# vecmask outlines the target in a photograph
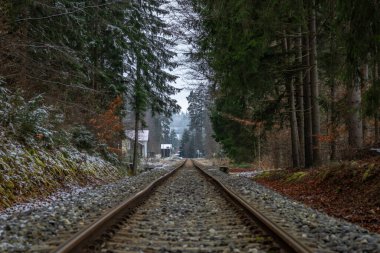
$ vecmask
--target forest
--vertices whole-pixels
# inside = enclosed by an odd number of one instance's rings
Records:
[[[181,3],[194,11],[195,15],[184,15],[187,19],[188,29],[194,31],[189,38],[193,48],[189,61],[194,63],[194,75],[208,86],[203,93],[208,98],[211,118],[216,141],[221,144],[226,155],[237,161],[251,161],[258,159],[269,162],[272,167],[314,167],[334,161],[353,157],[379,144],[379,108],[380,104],[379,75],[379,54],[378,50],[380,26],[378,1],[304,1],[300,0],[280,1],[198,1],[183,1]]]
[[[153,114],[168,118],[180,108],[171,96],[177,93],[178,89],[169,84],[177,78],[169,72],[178,65],[173,58],[176,53],[172,51],[175,41],[172,26],[163,19],[169,12],[169,1],[163,0],[141,1],[76,1],[70,0],[16,1],[0,0],[0,7],[0,178],[0,205],[6,207],[31,195],[48,194],[69,183],[109,182],[125,175],[127,166],[122,156],[121,140],[125,137],[125,125],[124,120],[127,116],[134,118],[134,124],[128,127],[137,131],[143,127],[145,114]],[[133,173],[137,171],[138,158],[136,154],[133,158]]]
[[[380,252],[380,0],[95,0],[0,0],[0,252],[50,252],[77,243],[75,252],[120,252],[317,252]]]
[[[121,153],[119,141],[125,127],[122,122],[126,115],[126,103],[130,108],[128,117],[133,117],[133,130],[144,127],[144,118],[147,112],[169,117],[180,110],[172,96],[180,90],[170,85],[177,77],[169,72],[178,65],[187,64],[191,70],[189,74],[193,84],[188,98],[190,123],[183,142],[188,144],[187,151],[193,157],[195,150],[209,156],[219,152],[238,162],[267,161],[274,167],[312,167],[353,156],[379,143],[379,94],[378,45],[379,41],[378,6],[377,1],[274,1],[270,2],[185,0],[173,1],[65,1],[1,1],[1,60],[0,73],[2,89],[2,131],[9,132],[24,143],[39,142],[45,145],[59,144],[72,136],[72,143],[80,149],[94,150],[99,153],[105,152],[112,156]],[[178,39],[190,47],[183,62],[174,62],[175,48]],[[98,144],[86,143],[86,136],[95,140]],[[175,17],[166,18],[171,11],[176,13]],[[194,144],[188,143],[189,134]]]
[[[192,75],[203,84],[196,91],[203,90],[201,97],[209,111],[215,140],[221,148],[219,154],[230,157],[230,163],[225,164],[231,173],[251,177],[255,181],[292,199],[333,216],[358,224],[372,231],[379,233],[380,158],[379,154],[380,136],[379,116],[380,110],[379,48],[380,44],[380,2],[363,0],[315,0],[305,1],[301,0],[275,1],[182,0],[186,28],[190,31],[188,41],[193,46],[188,60],[192,67]],[[338,252],[358,252],[360,249],[333,249]],[[187,13],[191,9],[193,14]]]

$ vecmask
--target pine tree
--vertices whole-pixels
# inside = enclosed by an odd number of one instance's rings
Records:
[[[190,142],[191,138],[190,131],[187,129],[185,129],[182,136],[180,144],[180,154],[182,157],[191,158],[190,149]]]
[[[179,147],[179,143],[180,145],[179,140],[177,134],[175,131],[176,130],[171,130],[170,133],[170,142],[168,143],[172,144],[173,148],[174,151],[178,151]]]
[[[174,53],[167,48],[174,45],[169,39],[170,33],[169,28],[162,18],[162,16],[168,13],[161,8],[168,1],[154,0],[150,1],[135,1],[131,3],[132,7],[131,12],[126,22],[131,28],[128,34],[131,42],[130,46],[132,50],[127,58],[131,66],[131,71],[130,80],[133,84],[134,88],[132,93],[130,99],[135,115],[135,133],[137,133],[140,127],[140,122],[144,117],[145,112],[149,109],[154,114],[162,114],[169,117],[180,108],[170,96],[176,93],[179,90],[169,85],[169,82],[174,81],[176,77],[168,73],[165,69],[172,68],[176,66],[172,61]],[[135,141],[133,160],[133,174],[136,174],[137,164],[137,139]]]
[[[87,124],[95,115],[102,114],[113,100],[119,96],[125,97],[125,100],[135,108],[136,129],[140,128],[145,111],[151,109],[152,113],[170,115],[180,108],[171,97],[177,90],[168,84],[177,78],[167,72],[177,65],[171,60],[174,54],[169,48],[173,45],[170,28],[162,18],[169,13],[161,7],[169,2],[165,0],[133,1],[100,0],[80,1],[66,0],[43,1],[2,1],[5,15],[1,17],[0,60],[1,58],[0,76],[4,76],[8,86],[28,90],[30,95],[44,93],[46,97],[66,114],[68,123],[72,122]]]

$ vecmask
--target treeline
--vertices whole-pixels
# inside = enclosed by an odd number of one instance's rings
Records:
[[[66,117],[62,127],[69,127],[75,124],[86,126],[103,142],[115,147],[120,140],[123,130],[116,121],[120,122],[125,113],[124,105],[129,104],[135,114],[136,124],[130,128],[140,127],[145,111],[149,110],[154,113],[169,115],[179,109],[175,101],[169,97],[178,91],[167,83],[177,78],[167,72],[177,65],[171,58],[176,54],[169,49],[174,46],[171,29],[163,18],[169,12],[165,7],[169,2],[165,0],[154,0],[144,1],[92,0],[86,1],[60,0],[19,1],[1,0],[0,5],[0,83],[13,91],[22,90],[28,99],[42,93],[46,101],[60,111]],[[113,133],[109,132],[114,125]]]
[[[207,157],[208,158],[215,157],[219,151],[219,147],[213,137],[213,131],[210,119],[210,108],[212,100],[209,87],[203,84],[198,86],[193,90],[190,93],[187,99],[189,105],[188,110],[188,114],[190,121],[182,136],[180,148],[181,150],[181,156],[189,158]]]
[[[379,119],[380,97],[379,66],[380,5],[379,1],[359,0],[348,1],[300,0],[276,1],[181,0],[183,10],[192,9],[197,15],[190,15],[186,23],[194,33],[191,41],[194,49],[190,59],[194,64],[194,68],[208,81],[213,97],[212,119],[216,140],[222,144],[225,152],[232,158],[238,161],[250,161],[263,155],[263,151],[272,152],[278,147],[291,150],[292,167],[311,167],[355,153],[367,144],[379,143]]]

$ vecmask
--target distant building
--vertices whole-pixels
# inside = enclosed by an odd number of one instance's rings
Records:
[[[161,156],[162,158],[169,157],[171,156],[172,148],[172,144],[161,144]]]
[[[135,137],[135,131],[133,130],[126,130],[125,135],[126,135],[126,139],[122,141],[122,146],[123,156],[127,157],[132,158],[133,153],[133,149]],[[148,148],[149,134],[149,130],[139,130],[138,133],[138,145],[139,143],[138,151],[140,156],[144,158],[148,157]]]

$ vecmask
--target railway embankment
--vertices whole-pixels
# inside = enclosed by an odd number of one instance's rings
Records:
[[[46,241],[59,243],[63,240],[67,239],[76,232],[101,215],[107,210],[113,207],[140,190],[149,183],[166,173],[172,168],[167,167],[139,174],[137,177],[129,177],[118,180],[113,183],[77,188],[69,192],[59,192],[52,195],[42,201],[38,200],[24,204],[17,205],[0,213],[0,252],[50,252],[53,246]]]

